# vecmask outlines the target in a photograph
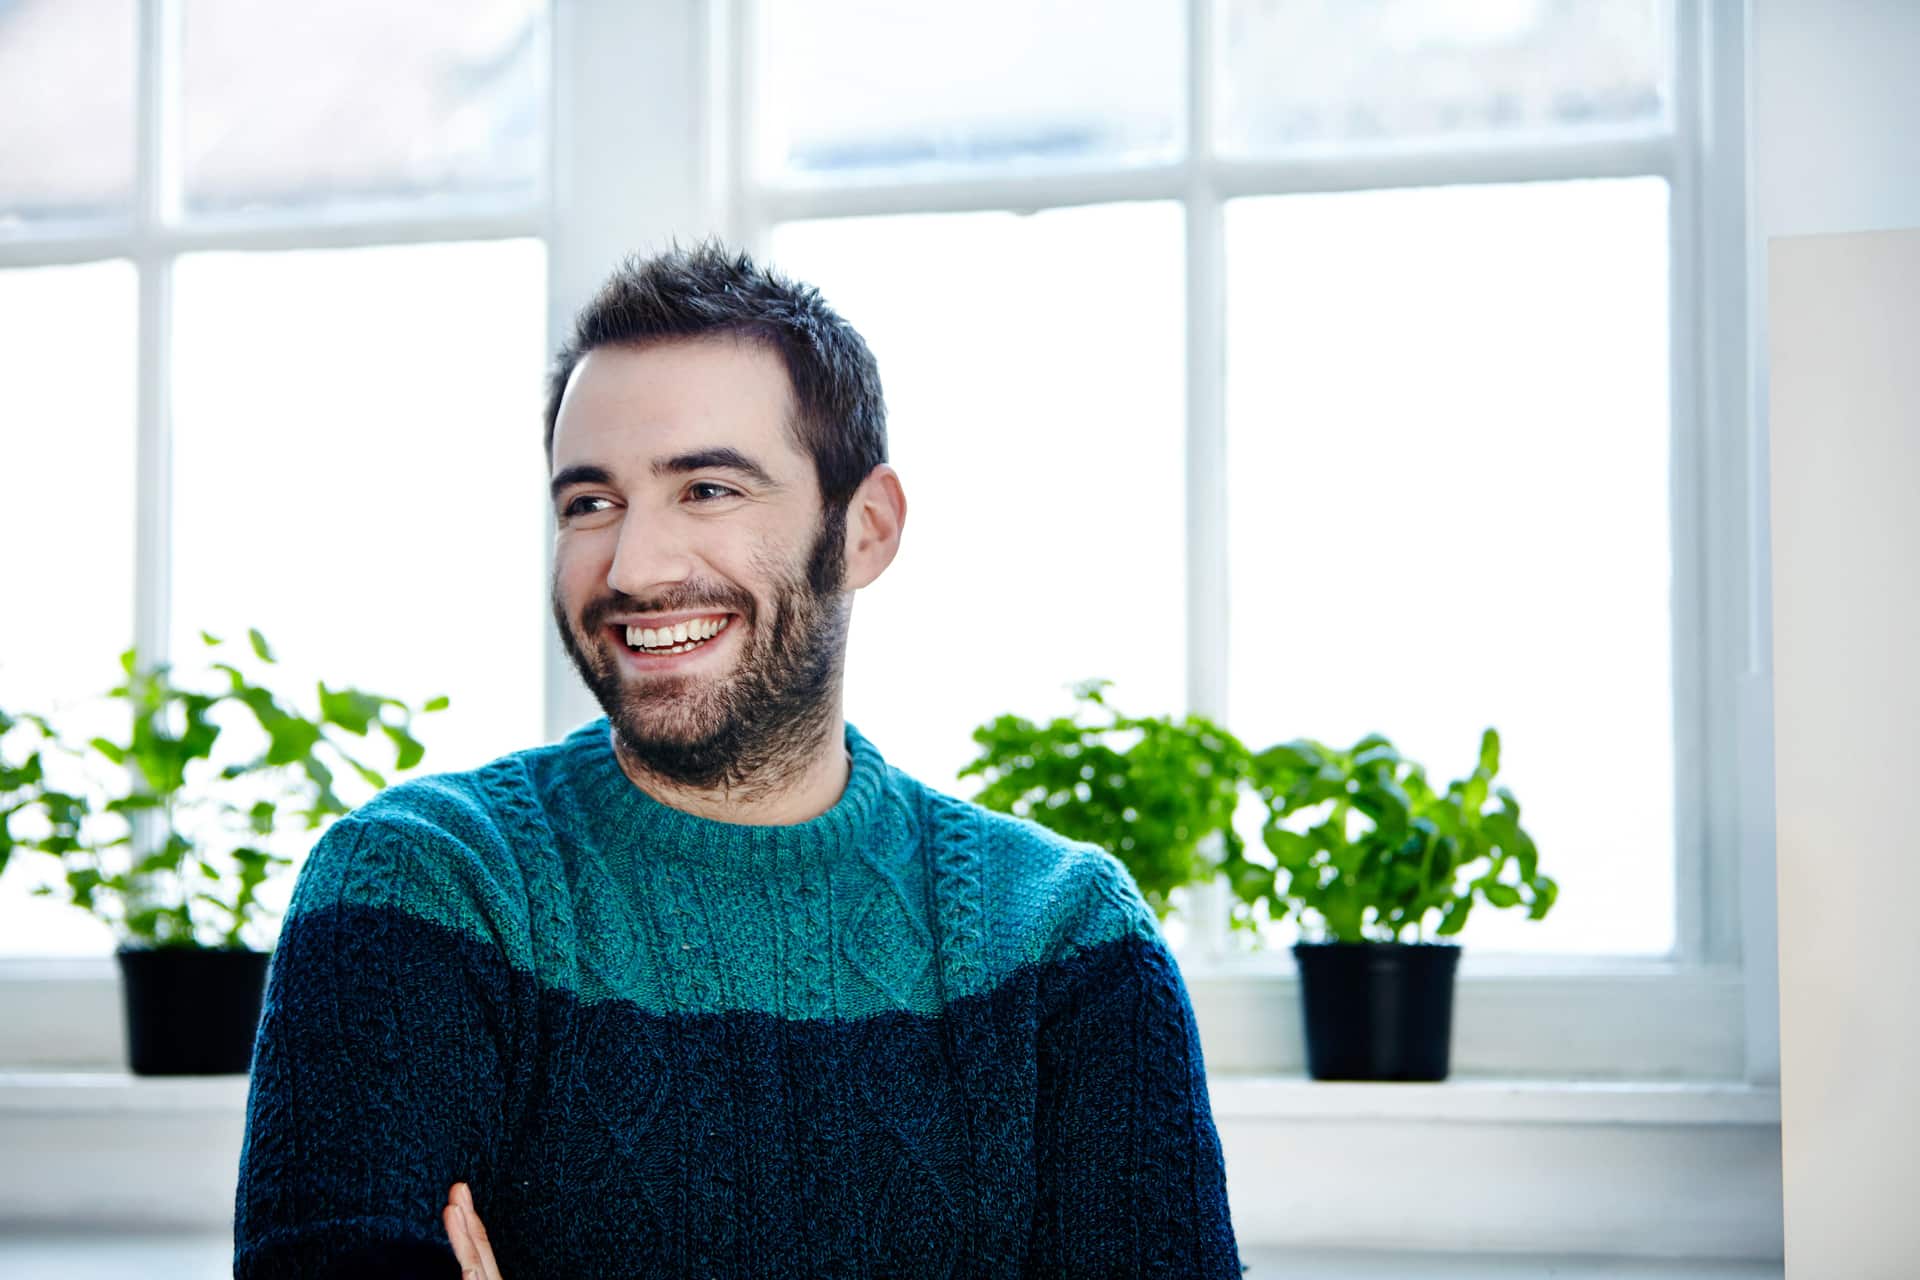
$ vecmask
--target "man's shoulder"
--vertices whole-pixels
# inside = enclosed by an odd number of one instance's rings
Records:
[[[514,751],[472,768],[419,775],[384,788],[341,820],[386,831],[451,841],[481,851],[506,847],[527,833],[520,829],[536,818],[539,806],[535,779],[556,748],[550,745]]]
[[[968,842],[990,852],[998,859],[1045,872],[1081,866],[1111,855],[1097,845],[1075,840],[1027,818],[992,809],[926,783],[890,765],[890,774],[897,790],[916,796],[931,822],[935,840]]]
[[[1126,936],[1158,939],[1158,925],[1132,874],[1117,856],[1099,845],[1067,836],[1029,818],[994,810],[907,778],[921,792],[931,821],[936,865],[955,842],[971,846],[953,862],[978,868],[989,916],[997,920],[1002,935],[1026,935],[1028,959],[1050,959]]]
[[[314,845],[301,870],[292,909],[328,902],[403,908],[415,914],[454,917],[468,923],[522,916],[530,887],[525,867],[528,843],[545,840],[529,770],[545,747],[512,752],[470,769],[424,774],[393,783],[333,823]]]

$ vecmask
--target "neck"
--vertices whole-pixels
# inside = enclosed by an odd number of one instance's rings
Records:
[[[615,758],[630,781],[660,803],[689,814],[718,821],[755,826],[790,825],[808,821],[830,810],[845,792],[852,764],[845,747],[844,714],[836,707],[815,743],[805,752],[801,766],[776,777],[756,777],[710,790],[680,786],[651,772],[622,752],[617,734],[613,740]]]

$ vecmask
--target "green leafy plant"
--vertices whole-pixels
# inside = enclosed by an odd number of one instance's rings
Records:
[[[1091,680],[1073,686],[1074,697],[1085,704],[1073,714],[1041,724],[1009,714],[977,727],[971,735],[982,751],[958,776],[982,776],[987,782],[974,800],[987,808],[1032,819],[1068,837],[1100,845],[1123,861],[1159,918],[1168,914],[1170,890],[1211,875],[1215,865],[1199,848],[1206,836],[1219,832],[1230,859],[1240,855],[1242,843],[1231,823],[1251,759],[1247,749],[1230,733],[1204,717],[1128,717],[1110,707],[1104,694],[1111,681]]]
[[[17,765],[0,749],[0,873],[22,849],[59,858],[70,903],[107,923],[125,947],[244,947],[243,932],[266,910],[257,893],[275,869],[296,860],[263,847],[274,833],[291,825],[315,831],[351,808],[334,788],[341,765],[375,791],[388,785],[388,776],[346,748],[340,734],[386,741],[395,775],[417,767],[425,749],[412,733],[414,709],[399,699],[318,682],[318,714],[307,716],[232,662],[209,660],[207,670],[221,686],[210,692],[179,685],[168,662],[144,668],[132,648],[119,657],[126,678],[106,695],[130,712],[124,741],[95,735],[80,747],[65,740],[45,715],[0,712],[0,748],[15,740]],[[216,766],[213,758],[230,710],[265,736],[259,753]],[[90,776],[85,786],[53,785],[49,763],[64,757]],[[259,630],[248,631],[252,657],[269,668],[277,661]],[[425,701],[419,714],[445,709],[447,697]],[[224,642],[202,631],[209,649]]]
[[[1243,848],[1229,854],[1224,869],[1237,897],[1234,925],[1257,930],[1253,907],[1264,900],[1276,921],[1292,911],[1308,933],[1307,911],[1316,914],[1325,941],[1398,941],[1410,929],[1423,941],[1428,917],[1438,911],[1437,936],[1458,935],[1478,898],[1499,909],[1525,905],[1530,919],[1545,918],[1557,895],[1557,884],[1538,872],[1536,844],[1520,824],[1520,806],[1509,790],[1492,786],[1500,761],[1500,738],[1491,727],[1483,733],[1475,769],[1436,793],[1421,767],[1403,758],[1383,735],[1368,735],[1343,752],[1305,737],[1268,748],[1253,757],[1250,782],[1268,811],[1262,841],[1277,863],[1270,868],[1245,858]]]
[[[1224,872],[1236,899],[1231,924],[1259,938],[1263,921],[1296,917],[1304,936],[1329,941],[1396,941],[1409,932],[1424,939],[1431,916],[1437,937],[1459,934],[1476,900],[1501,908],[1525,907],[1532,920],[1544,919],[1557,897],[1558,884],[1538,871],[1538,853],[1511,790],[1493,785],[1500,763],[1500,736],[1487,728],[1473,773],[1436,792],[1419,765],[1401,756],[1385,736],[1371,734],[1344,751],[1304,737],[1253,753],[1224,728],[1201,716],[1129,718],[1111,708],[1104,693],[1111,681],[1092,680],[1074,686],[1077,714],[1042,723],[1006,714],[973,730],[981,753],[958,774],[987,780],[975,799],[986,807],[1034,820],[1061,834],[1100,845],[1121,858],[1163,920],[1172,890]],[[1266,809],[1260,839],[1273,864],[1252,856],[1233,824],[1242,799],[1250,794]],[[1202,842],[1219,833],[1218,861],[1201,852]]]

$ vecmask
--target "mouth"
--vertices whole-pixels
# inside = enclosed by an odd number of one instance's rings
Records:
[[[736,623],[735,614],[717,613],[683,617],[650,625],[648,619],[609,623],[601,629],[630,661],[644,668],[680,665],[722,645]]]

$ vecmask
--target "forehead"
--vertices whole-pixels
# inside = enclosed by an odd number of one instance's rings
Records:
[[[727,336],[651,343],[640,347],[610,346],[593,349],[577,363],[569,378],[555,423],[552,469],[578,462],[617,463],[691,449],[728,445],[754,456],[777,475],[806,467],[807,459],[798,450],[787,426],[793,406],[790,382],[780,356],[762,344]]]

